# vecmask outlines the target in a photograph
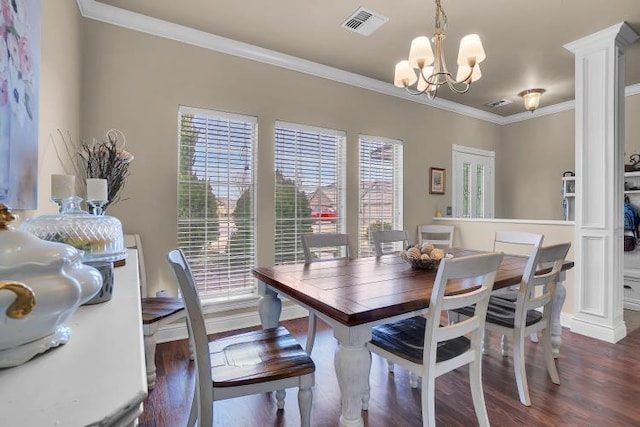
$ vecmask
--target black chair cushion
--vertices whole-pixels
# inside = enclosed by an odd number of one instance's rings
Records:
[[[509,328],[515,328],[515,320],[516,302],[509,297],[504,298],[499,296],[491,296],[488,307],[486,321],[491,323]],[[526,325],[527,326],[537,323],[542,320],[543,316],[541,313],[536,310],[528,310],[527,314]],[[475,305],[453,310],[453,311],[464,316],[470,317],[474,315]]]
[[[398,356],[419,364],[423,363],[424,336],[425,332],[426,321],[425,317],[418,316],[411,318],[402,320],[397,322],[381,325],[373,328],[371,343],[385,350]],[[470,347],[470,340],[464,336],[438,343],[436,362],[442,362],[453,358],[467,351]]]

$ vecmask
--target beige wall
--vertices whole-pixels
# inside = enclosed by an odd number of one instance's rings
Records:
[[[107,129],[115,127],[123,131],[127,138],[127,149],[136,156],[123,195],[129,199],[110,208],[109,213],[121,219],[125,232],[139,232],[143,239],[150,291],[174,288],[165,260],[165,253],[176,245],[177,112],[179,104],[249,115],[258,117],[259,131],[258,161],[256,175],[258,186],[258,263],[264,265],[273,261],[274,198],[273,131],[275,121],[280,120],[347,131],[347,230],[356,242],[358,207],[353,201],[358,199],[357,137],[361,133],[404,140],[405,194],[404,198],[405,228],[414,230],[418,223],[428,222],[436,210],[450,204],[450,183],[444,196],[430,196],[427,191],[428,166],[451,168],[451,144],[471,140],[475,147],[491,150],[498,149],[499,127],[485,122],[307,75],[234,57],[89,20],[84,20],[83,76],[84,80],[82,134],[85,138],[102,135]]]
[[[500,197],[500,213],[495,216],[505,218],[559,220],[563,219],[561,187],[561,176],[564,171],[575,171],[575,136],[574,109],[504,126],[500,130],[501,143],[496,158],[496,168],[501,176],[508,179],[496,179],[496,192]],[[629,164],[629,156],[640,151],[640,95],[625,97],[625,162]]]
[[[574,109],[555,114],[502,126],[501,135],[500,155],[495,167],[506,179],[496,180],[496,193],[501,194],[501,203],[502,215],[496,217],[508,218],[558,220],[563,219],[561,184],[561,178],[564,171],[575,171],[574,161],[575,153]]]
[[[62,167],[54,151],[50,136],[57,136],[57,128],[70,133],[75,136],[79,135],[82,112],[81,105],[81,27],[82,20],[76,3],[68,1],[42,1],[41,51],[40,64],[40,87],[38,161],[38,210],[17,212],[22,219],[37,214],[56,213],[56,205],[49,201],[50,193],[50,175],[63,172]]]
[[[640,153],[640,94],[626,97],[625,110],[625,163],[629,163],[629,159],[630,155]]]

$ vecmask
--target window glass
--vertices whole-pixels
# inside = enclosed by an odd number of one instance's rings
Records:
[[[178,214],[178,245],[184,252],[190,264],[201,298],[221,298],[243,293],[254,292],[256,283],[250,271],[254,264],[255,242],[255,216],[253,203],[254,179],[254,155],[257,138],[257,123],[255,118],[187,107],[180,107],[179,115]]]

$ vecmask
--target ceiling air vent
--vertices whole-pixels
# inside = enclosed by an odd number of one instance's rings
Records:
[[[513,101],[507,99],[503,99],[501,100],[490,102],[484,105],[494,108],[496,108],[501,107],[512,103]]]
[[[361,7],[345,20],[341,26],[346,29],[365,36],[368,36],[388,21],[388,18],[378,13]]]

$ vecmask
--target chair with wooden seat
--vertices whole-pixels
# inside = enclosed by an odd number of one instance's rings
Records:
[[[534,248],[533,252],[529,259],[519,287],[516,301],[501,298],[491,297],[488,308],[485,329],[499,333],[512,338],[514,342],[514,354],[513,361],[516,380],[520,401],[527,406],[531,405],[528,389],[524,355],[525,345],[525,337],[533,333],[542,331],[542,337],[544,356],[548,372],[554,384],[559,384],[560,380],[554,360],[551,339],[551,320],[553,305],[553,300],[557,281],[570,246],[570,242],[544,247],[538,246]],[[466,316],[471,313],[471,307],[464,307],[457,311]],[[541,268],[544,273],[536,273]]]
[[[301,426],[307,427],[311,425],[310,420],[315,367],[314,363],[292,335],[283,327],[254,331],[219,339],[209,342],[199,299],[190,267],[182,251],[178,249],[169,252],[167,258],[177,281],[185,302],[188,327],[195,349],[196,382],[188,426],[213,426],[213,402],[241,396],[276,391],[277,409],[284,409],[285,388],[297,387],[301,421]]]
[[[389,254],[393,254],[403,249],[406,249],[408,245],[408,233],[404,230],[387,230],[383,231],[372,232],[372,237],[377,257]],[[400,247],[394,247],[393,243],[401,243]]]
[[[351,257],[351,251],[350,242],[348,234],[336,233],[309,233],[301,236],[302,245],[306,264],[317,262],[339,259],[347,259]],[[307,354],[311,354],[315,340],[317,324],[317,318],[315,314],[310,311],[307,335],[307,339],[305,347]],[[327,251],[330,256],[326,257]]]
[[[423,426],[435,426],[435,379],[441,375],[469,363],[469,380],[473,403],[478,421],[481,426],[488,426],[489,422],[483,394],[481,369],[482,365],[481,343],[487,308],[496,273],[502,260],[502,253],[486,253],[467,257],[442,259],[433,286],[429,307],[426,316],[418,316],[374,327],[372,331],[372,339],[368,344],[369,350],[403,367],[422,379],[421,393]],[[461,322],[440,326],[440,319],[443,311],[473,305],[475,308],[473,315]],[[445,295],[445,288],[450,280],[465,280],[477,286],[468,292],[454,295]]]
[[[155,355],[156,353],[156,332],[163,326],[174,322],[185,317],[186,313],[184,309],[184,304],[181,298],[171,297],[147,297],[147,287],[145,266],[142,248],[141,239],[138,234],[124,234],[124,246],[131,249],[136,249],[138,253],[139,276],[141,291],[141,306],[143,329],[146,368],[148,389],[151,390],[155,387],[156,373]]]
[[[435,247],[442,248],[449,248],[453,247],[453,242],[455,227],[450,225],[445,225],[428,224],[424,225],[418,225],[418,243],[421,244],[428,242],[432,243]]]

